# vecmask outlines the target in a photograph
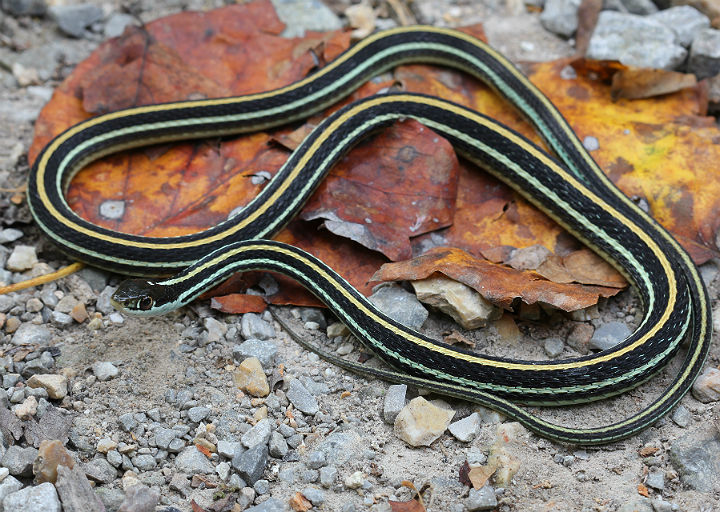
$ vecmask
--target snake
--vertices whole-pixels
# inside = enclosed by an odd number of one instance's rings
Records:
[[[40,230],[67,255],[88,264],[133,277],[121,283],[113,295],[113,304],[122,311],[142,316],[164,314],[180,308],[234,273],[253,270],[272,271],[294,278],[323,302],[357,339],[389,367],[377,368],[340,358],[294,335],[295,340],[334,364],[363,375],[399,382],[478,403],[509,416],[540,436],[562,443],[585,445],[612,443],[640,433],[668,413],[684,396],[702,370],[711,343],[712,321],[707,291],[694,262],[673,236],[627,197],[606,176],[553,103],[504,56],[475,37],[453,29],[411,25],[379,32],[362,39],[329,63],[290,85],[256,94],[138,106],[96,116],[72,126],[48,143],[34,162],[28,180],[28,206]],[[507,184],[621,272],[628,279],[642,303],[643,314],[635,331],[611,348],[579,357],[542,361],[504,358],[446,345],[387,316],[329,266],[307,252],[271,238],[291,220],[336,163],[354,146],[384,127],[412,118],[448,140],[459,154]],[[426,63],[458,69],[482,81],[511,104],[531,123],[553,156],[517,132],[473,110],[438,97],[392,90],[350,103],[322,120],[292,153],[258,195],[222,222],[197,233],[170,237],[148,237],[114,231],[83,219],[69,207],[65,195],[73,176],[91,162],[118,151],[172,141],[244,134],[301,121],[330,107],[379,74],[408,63]],[[629,416],[600,426],[563,426],[545,420],[525,407],[581,404],[621,394],[650,379],[681,351],[682,365],[670,384],[651,403]]]

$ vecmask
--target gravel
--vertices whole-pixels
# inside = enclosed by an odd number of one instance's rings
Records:
[[[38,501],[37,510],[60,510],[60,501],[52,483],[32,484],[32,468],[42,439],[59,439],[78,462],[69,485],[66,474],[58,491],[97,495],[108,510],[153,510],[189,512],[191,498],[208,511],[218,496],[228,496],[228,508],[256,511],[288,511],[290,499],[298,492],[320,509],[388,511],[387,499],[410,499],[402,480],[433,485],[433,506],[450,512],[545,507],[552,498],[560,509],[594,510],[603,495],[619,510],[709,510],[718,488],[720,449],[713,429],[715,396],[702,394],[707,404],[686,397],[667,420],[639,436],[604,450],[575,450],[524,434],[522,448],[500,452],[520,468],[505,489],[495,483],[503,468],[480,490],[470,490],[458,482],[458,472],[466,461],[473,467],[496,460],[494,438],[501,415],[459,401],[449,400],[458,417],[426,448],[408,448],[389,427],[417,390],[357,377],[324,362],[288,341],[269,314],[220,315],[202,302],[163,320],[123,318],[109,303],[119,278],[106,272],[87,269],[83,273],[31,290],[0,296],[0,372],[4,392],[0,394],[0,428],[7,443],[0,450],[0,499],[6,511]],[[0,147],[0,187],[9,190],[24,182],[33,121],[60,81],[105,37],[118,37],[128,27],[180,9],[175,2],[135,2],[126,13],[115,0],[71,6],[33,0],[1,0],[3,45],[0,49],[1,138]],[[633,64],[696,72],[700,78],[717,73],[717,30],[709,28],[712,16],[685,5],[658,11],[650,1],[628,0],[612,3],[619,12],[603,12],[589,52]],[[557,47],[571,55],[578,0],[548,0],[542,14],[502,8],[496,3],[416,0],[408,11],[422,21],[443,25],[484,20],[491,42],[514,57],[552,58]],[[630,333],[638,301],[627,293],[600,306],[598,315],[569,321],[559,318],[537,337],[535,331],[543,321],[520,322],[524,348],[540,359],[570,357],[609,347]],[[66,260],[40,239],[25,210],[9,201],[7,193],[0,198],[0,280],[12,282],[65,265]],[[440,339],[457,326],[421,305],[404,287],[382,285],[372,297],[392,318]],[[365,352],[324,309],[294,308],[300,335],[317,338],[333,352],[358,360]],[[347,5],[339,1],[328,7],[316,0],[276,1],[290,33],[341,27]],[[271,389],[266,396],[254,396],[234,387],[231,373],[248,357],[257,357]],[[601,404],[577,410],[547,411],[552,420],[575,425],[584,413],[601,423],[610,414]],[[514,351],[486,329],[472,338],[483,350]],[[640,391],[619,405],[618,417],[635,412],[645,395]],[[108,216],[122,214],[125,202],[107,201],[100,207]],[[222,1],[186,0],[181,8],[202,9]],[[265,275],[258,286],[268,294],[277,292],[277,282]],[[702,271],[717,298],[717,269]],[[592,149],[607,149],[607,143],[581,134]],[[378,25],[391,27],[397,22],[379,9]],[[636,497],[641,482],[649,489],[650,498]],[[637,454],[642,445],[658,449],[650,455]],[[78,307],[87,317],[77,320]],[[710,359],[720,358],[714,346]],[[561,36],[550,36],[541,26]]]

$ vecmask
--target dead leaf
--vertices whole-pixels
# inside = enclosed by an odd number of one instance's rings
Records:
[[[586,248],[573,252],[561,258],[554,255],[547,258],[536,270],[542,276],[554,282],[561,283],[569,283],[573,282],[581,284],[620,288],[625,288],[628,284],[625,278],[614,268],[599,256]]]
[[[440,272],[451,278],[470,286],[492,303],[507,310],[512,310],[514,302],[519,299],[528,304],[538,303],[551,305],[565,311],[574,311],[595,304],[600,296],[607,297],[617,294],[620,289],[607,287],[554,283],[546,280],[534,272],[522,272],[497,264],[475,258],[466,252],[458,249],[446,248],[434,248],[423,255],[405,262],[389,263],[382,266],[372,278],[373,281],[392,281],[424,279],[434,272]]]
[[[443,337],[443,341],[449,345],[454,345],[458,344],[466,347],[473,348],[475,347],[475,343],[467,339],[467,338],[457,331],[453,331],[452,333]]]
[[[643,446],[638,452],[640,456],[645,457],[650,456],[656,454],[659,450],[659,448],[648,446]]]
[[[190,503],[192,511],[193,512],[208,512],[208,511],[196,503],[194,499],[192,499]]]
[[[388,503],[390,506],[392,512],[426,512],[426,508],[420,501],[416,499],[411,500],[406,502],[400,502],[389,500]]]
[[[232,294],[219,297],[213,297],[210,304],[211,308],[227,313],[242,314],[250,312],[257,313],[263,313],[267,308],[267,304],[263,298],[257,295],[237,294]]]
[[[199,443],[196,443],[195,446],[198,450],[199,451],[204,454],[207,458],[211,458],[212,456],[212,452],[205,446]]]
[[[697,79],[695,75],[660,69],[632,68],[614,73],[612,80],[611,95],[613,99],[625,98],[630,99],[648,98],[673,93],[686,88],[691,88],[697,86]]]
[[[468,477],[474,489],[480,489],[486,484],[490,477],[494,474],[498,467],[487,465],[481,466],[474,466],[469,469]]]
[[[640,483],[642,484],[638,484],[637,489],[639,494],[645,497],[649,497],[649,491],[647,487],[644,484]]]

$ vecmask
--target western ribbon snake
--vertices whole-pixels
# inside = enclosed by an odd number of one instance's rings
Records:
[[[175,276],[158,281],[135,279],[124,282],[113,296],[118,307],[139,314],[159,314],[180,307],[234,272],[269,269],[293,277],[320,298],[358,339],[395,370],[369,369],[308,346],[330,361],[360,373],[403,382],[477,402],[511,416],[541,436],[569,443],[592,444],[612,442],[640,432],[668,412],[686,393],[703,367],[712,335],[708,297],[695,265],[673,237],[637,207],[606,178],[554,105],[505,58],[479,40],[454,30],[429,27],[404,27],[369,36],[309,77],[277,90],[244,96],[135,107],[94,117],[68,129],[49,143],[34,163],[28,183],[28,201],[33,215],[43,232],[72,257],[97,266],[132,275],[160,275],[180,270]],[[388,318],[328,266],[298,248],[267,240],[290,220],[340,157],[369,133],[402,118],[413,118],[450,140],[459,152],[503,180],[622,271],[636,287],[646,312],[634,334],[610,350],[574,359],[547,361],[523,361],[482,355],[443,345]],[[120,150],[168,141],[252,132],[303,119],[342,99],[368,79],[397,65],[416,62],[439,64],[460,69],[484,81],[526,116],[560,160],[562,165],[516,132],[467,108],[437,98],[407,93],[389,93],[354,102],[325,119],[304,141],[256,198],[236,215],[203,232],[170,238],[142,237],[108,230],[82,219],[70,209],[63,195],[72,177],[87,163]],[[646,408],[625,419],[601,427],[573,428],[550,424],[515,404],[574,404],[604,398],[629,390],[651,377],[673,357],[686,337],[690,339],[681,369],[667,389]]]

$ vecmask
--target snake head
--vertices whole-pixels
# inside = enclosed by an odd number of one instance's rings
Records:
[[[130,279],[122,282],[113,294],[111,298],[111,302],[116,309],[133,315],[146,316],[153,316],[162,314],[173,308],[169,304],[166,286],[142,279]]]

